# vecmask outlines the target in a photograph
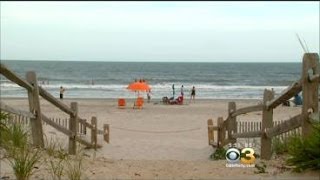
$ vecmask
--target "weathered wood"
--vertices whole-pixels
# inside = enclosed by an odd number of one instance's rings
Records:
[[[248,122],[245,121],[244,124],[245,122],[244,128],[245,126],[245,132],[248,132]]]
[[[236,116],[233,117],[232,114],[236,112],[236,103],[234,102],[229,102],[228,105],[228,119],[227,123],[228,122],[227,126],[228,134],[228,139],[229,139],[231,143],[235,143],[236,141],[236,139],[231,136],[232,134],[237,133],[237,125]]]
[[[103,128],[104,130],[104,140],[108,143],[110,143],[110,131],[109,124],[104,124]],[[210,143],[209,144],[210,146]]]
[[[68,130],[69,129],[68,126],[69,122],[68,124],[68,120],[67,118],[65,122],[65,126]]]
[[[13,82],[14,82],[22,87],[26,88],[29,91],[33,91],[33,86],[29,83],[21,78],[16,74],[7,68],[4,64],[0,63],[0,73],[5,76],[5,77]]]
[[[101,148],[102,146],[98,144],[95,145],[95,146],[91,144],[91,143],[86,140],[81,138],[81,137],[76,136],[75,140],[80,143],[84,145],[88,148]]]
[[[319,81],[319,76],[320,78],[319,74],[311,74],[313,75],[309,75],[308,80],[311,82]]]
[[[250,132],[236,133],[231,135],[233,139],[234,138],[248,138],[261,137],[262,133],[261,131],[252,131]]]
[[[218,129],[219,127],[218,134],[218,147],[223,147],[223,143],[225,140],[225,133],[226,129],[224,125],[224,122],[222,117],[219,117],[217,123],[218,121]]]
[[[91,122],[92,127],[91,132],[91,144],[93,144],[93,145],[96,149],[97,141],[97,119],[96,117],[92,117]]]
[[[39,87],[39,91],[41,96],[48,101],[61,110],[70,115],[74,115],[74,112],[66,105],[57,99],[41,87]]]
[[[77,102],[72,102],[71,105],[71,110],[75,113],[71,115],[70,114],[69,126],[69,130],[73,132],[74,136],[69,136],[69,154],[76,154],[76,140],[78,133],[77,127],[78,121],[78,106]]]
[[[213,123],[212,119],[208,119],[207,121],[208,129],[208,144],[211,145],[213,143],[214,139],[213,127]]]
[[[231,141],[230,139],[224,139],[224,141],[222,141],[221,146],[222,147],[232,142]]]
[[[230,115],[232,116],[230,117],[234,117],[239,115],[248,113],[258,111],[262,111],[263,109],[263,105],[259,105],[261,104],[257,105],[256,105],[242,108],[238,109]]]
[[[47,117],[43,114],[42,115],[42,120],[48,124],[53,127],[57,130],[70,137],[73,137],[75,134],[71,131],[56,123],[54,121]]]
[[[280,135],[286,132],[290,131],[299,127],[300,125],[301,127],[302,119],[302,115],[300,114],[298,115],[297,115],[288,120],[285,121],[280,124],[276,125],[272,128],[268,128],[264,133],[265,136],[269,138]]]
[[[97,134],[102,135],[106,134],[105,133],[104,130],[97,129]]]
[[[30,118],[35,118],[35,116],[31,113],[27,111],[17,109],[10,106],[1,101],[0,102],[0,107],[1,111],[3,111],[14,114],[19,115]]]
[[[271,100],[270,100],[265,104],[267,109],[272,109],[276,107],[281,104],[287,100],[288,100],[298,93],[302,90],[302,83],[300,79],[299,81],[295,82],[280,95],[277,97]]]
[[[86,136],[87,132],[87,126],[85,125],[84,128],[84,133]],[[85,118],[85,123],[84,124],[90,124],[86,122],[88,121],[87,120]]]
[[[315,81],[309,81],[309,73],[311,70],[313,74],[319,74],[319,57],[317,53],[305,53],[303,58],[302,77],[303,86],[302,89],[303,104],[302,109],[302,134],[305,138],[306,137],[312,133],[313,129],[311,122],[309,120],[309,114],[311,113],[315,113],[319,111],[318,106],[318,98],[319,82]]]
[[[270,138],[266,136],[261,136],[261,159],[270,160],[272,153],[271,145],[272,143],[272,138]],[[261,131],[265,131],[268,128],[272,128],[273,126],[273,109],[268,109],[267,106],[264,107],[262,114],[262,127]],[[274,93],[271,91],[266,89],[264,92],[263,103],[266,105],[266,103],[274,98]]]
[[[85,120],[87,119],[83,119],[79,118],[79,123],[80,123],[87,127],[91,129],[94,127]]]
[[[31,123],[30,121],[31,127],[32,136],[33,144],[36,146],[43,148],[44,146],[43,130],[42,126],[41,113],[40,103],[39,94],[38,83],[37,78],[35,72],[31,71],[30,71],[26,73],[26,78],[28,83],[33,86],[33,90],[28,92],[29,108],[31,113],[35,115],[35,118],[31,118]]]

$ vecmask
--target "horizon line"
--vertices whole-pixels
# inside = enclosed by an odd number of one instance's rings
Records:
[[[124,63],[163,63],[300,63],[302,62],[290,61],[277,61],[273,62],[263,61],[113,61],[109,61],[107,60],[103,61],[91,60],[93,61],[85,60],[26,60],[8,59],[0,59],[0,61],[37,61],[46,62],[44,61],[51,62],[101,62]]]

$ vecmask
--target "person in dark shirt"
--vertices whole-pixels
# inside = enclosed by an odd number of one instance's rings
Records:
[[[193,102],[195,102],[195,94],[196,96],[195,87],[194,85],[191,91],[191,94],[190,103],[193,98]]]
[[[60,99],[63,99],[63,94],[65,90],[61,85],[60,90]]]
[[[294,103],[297,107],[297,105],[302,105],[302,100],[301,96],[298,95],[300,94],[296,94],[294,97]]]

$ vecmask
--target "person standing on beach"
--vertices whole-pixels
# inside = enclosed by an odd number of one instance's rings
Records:
[[[147,93],[148,104],[149,102],[150,104],[151,97],[150,92],[151,94],[151,90],[150,89]]]
[[[184,96],[184,86],[182,84],[181,89],[181,96]]]
[[[195,90],[195,86],[194,85],[191,91],[191,94],[190,103],[193,98],[193,102],[195,102],[195,94],[196,94]]]
[[[173,98],[174,100],[175,92],[174,84],[172,85],[173,93]]]
[[[60,99],[63,99],[63,94],[65,90],[61,85],[60,90]]]

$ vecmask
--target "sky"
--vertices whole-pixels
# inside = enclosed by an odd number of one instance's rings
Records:
[[[270,1],[243,2],[231,1],[227,2],[207,1],[95,1],[33,1],[1,1],[1,39],[0,56],[1,60],[31,60],[80,61],[120,61],[129,62],[133,61],[154,62],[275,62],[301,62],[304,51],[297,38],[296,33],[306,42],[309,52],[319,53],[319,14],[320,4],[316,1],[303,2],[289,1]]]

